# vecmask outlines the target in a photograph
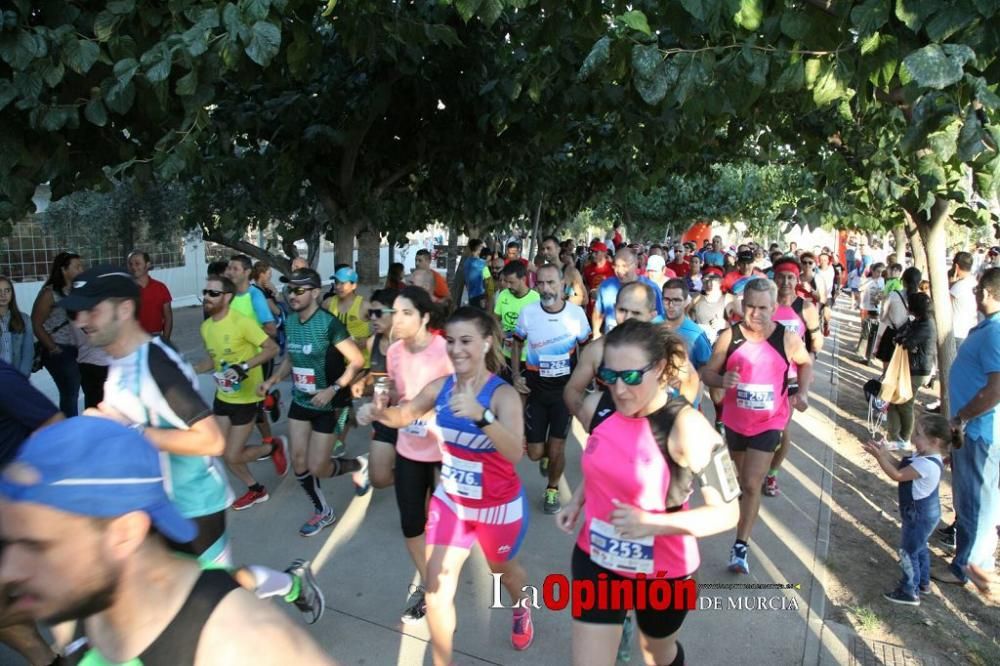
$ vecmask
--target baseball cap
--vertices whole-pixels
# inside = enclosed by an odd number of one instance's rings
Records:
[[[73,283],[71,293],[59,302],[60,307],[73,312],[91,309],[101,302],[109,298],[138,298],[140,294],[140,289],[134,278],[126,269],[111,265],[101,265],[89,269],[77,276]]]
[[[591,251],[598,252],[607,252],[609,247],[603,242],[597,241],[592,242],[590,247]]]
[[[330,278],[338,282],[343,282],[358,283],[358,276],[356,271],[348,267],[343,267],[335,272],[335,274]]]
[[[737,263],[753,263],[754,259],[754,254],[753,250],[743,250],[738,252],[737,257]]]
[[[723,278],[723,273],[722,269],[716,266],[708,266],[702,270],[703,278]]]
[[[658,255],[654,255],[647,258],[646,267],[647,272],[662,272],[666,264],[664,258]]]
[[[135,430],[102,417],[80,416],[62,421],[41,430],[24,442],[15,458],[0,474],[0,495],[11,502],[40,504],[71,514],[105,518],[117,517],[134,511],[147,513],[158,531],[170,540],[180,543],[190,542],[198,535],[195,523],[182,516],[166,495],[159,452]]]
[[[323,285],[319,275],[314,269],[304,268],[293,271],[289,276],[281,276],[280,282],[294,286],[305,286],[319,288]]]

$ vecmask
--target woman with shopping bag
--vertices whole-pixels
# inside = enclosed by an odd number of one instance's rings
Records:
[[[901,326],[895,337],[896,348],[888,365],[882,383],[882,398],[890,403],[887,422],[887,449],[892,450],[909,450],[914,421],[913,416],[914,403],[918,388],[925,384],[934,366],[936,358],[936,333],[934,323],[930,317],[932,300],[925,294],[915,292],[907,297],[910,320]]]

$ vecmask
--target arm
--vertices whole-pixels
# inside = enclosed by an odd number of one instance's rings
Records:
[[[802,339],[796,334],[786,329],[785,336],[785,348],[789,356],[789,361],[797,366],[799,389],[798,393],[792,398],[792,404],[798,411],[803,411],[808,408],[808,390],[811,385],[813,376],[813,365],[812,356],[808,352]]]
[[[516,391],[511,386],[502,386],[495,391],[491,403],[491,410],[495,412],[496,418],[493,423],[484,427],[483,432],[488,435],[499,453],[510,462],[516,464],[523,455],[524,426],[523,415],[524,411],[521,400]],[[480,406],[479,420],[483,417],[484,410]],[[474,394],[471,399],[476,400]]]
[[[883,471],[889,478],[898,483],[913,480],[921,477],[918,471],[911,465],[901,469],[897,468],[896,461],[891,454],[878,443],[874,442],[868,442],[863,444],[864,450],[873,456]]]
[[[1000,401],[1000,372],[993,372],[988,375],[987,383],[968,403],[957,410],[956,417],[964,423],[973,419],[993,409]]]
[[[173,318],[171,302],[169,301],[163,304],[163,319],[164,323],[163,327],[162,336],[161,336],[164,340],[169,341],[171,337],[173,325]]]
[[[197,456],[220,456],[224,453],[225,441],[214,417],[209,412],[207,416],[197,421],[187,430],[146,427],[142,433],[157,449],[178,455]]]
[[[51,287],[46,287],[40,292],[33,305],[31,316],[31,321],[34,334],[37,339],[42,343],[43,347],[51,353],[58,353],[59,347],[44,328],[43,324],[50,314],[54,303],[54,299]]]
[[[731,329],[726,329],[721,332],[713,348],[713,353],[707,364],[701,369],[700,374],[702,380],[708,386],[712,388],[730,388],[726,383],[726,376],[736,373],[725,373],[726,354],[731,341],[732,335]]]
[[[246,361],[249,369],[259,366],[276,357],[280,350],[276,342],[270,337],[261,344],[261,352]]]
[[[290,355],[286,355],[278,367],[273,370],[271,377],[267,378],[258,388],[258,395],[263,397],[270,391],[272,387],[288,376],[291,372],[292,367]]]
[[[813,352],[817,354],[822,351],[824,340],[818,309],[812,304],[808,302],[804,302],[803,313],[804,322],[813,340]]]
[[[570,298],[570,302],[585,308],[589,300],[589,295],[580,272],[573,268],[570,284],[573,293]]]
[[[21,316],[24,323],[25,329],[21,337],[21,345],[20,366],[18,369],[26,376],[30,376],[34,357],[34,338],[33,327],[31,318],[23,313],[16,313]]]
[[[604,341],[590,343],[582,349],[578,362],[564,388],[563,399],[571,414],[586,425],[590,422],[583,420],[582,416],[585,400],[588,395],[587,390],[596,375],[596,369],[603,355]]]
[[[390,428],[402,428],[434,409],[437,397],[443,387],[446,378],[442,377],[425,386],[413,399],[393,407],[388,407],[381,410],[377,410],[373,402],[362,407],[358,414],[359,422],[363,419],[376,420]],[[363,412],[367,412],[365,416],[361,416]]]
[[[600,295],[600,291],[598,290],[595,295],[595,306],[591,315],[591,324],[593,340],[597,340],[600,339],[603,333],[603,315]]]

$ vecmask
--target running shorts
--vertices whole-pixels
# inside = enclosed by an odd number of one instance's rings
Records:
[[[256,416],[261,402],[239,404],[222,401],[216,397],[213,404],[213,411],[216,416],[227,417],[234,426],[242,426],[254,422]]]
[[[440,487],[430,501],[426,530],[426,543],[430,545],[451,546],[469,550],[478,541],[488,562],[504,562],[513,559],[517,554],[524,540],[529,524],[529,514],[523,488],[517,497],[502,506],[471,508],[456,504]]]
[[[744,452],[748,449],[770,453],[776,451],[781,441],[782,431],[778,430],[770,430],[751,436],[743,435],[727,427],[726,430],[726,440],[729,450],[735,452]]]
[[[307,421],[311,423],[313,432],[324,434],[332,434],[342,432],[347,416],[343,408],[332,411],[322,411],[305,408],[294,402],[289,407],[288,418],[292,420]]]
[[[533,389],[525,405],[524,414],[526,437],[528,444],[545,443],[549,437],[556,439],[565,439],[569,431],[571,420],[571,416],[562,396],[562,391],[556,393],[552,391]]]
[[[401,526],[404,537],[408,539],[418,537],[424,534],[428,518],[427,513],[428,495],[434,492],[441,466],[441,462],[427,462],[410,460],[397,452],[394,473],[394,485],[397,502],[400,514]]]
[[[372,440],[377,441],[384,442],[395,446],[397,441],[398,429],[390,428],[377,421],[372,422],[373,429]]]

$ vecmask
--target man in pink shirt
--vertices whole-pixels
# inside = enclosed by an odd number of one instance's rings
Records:
[[[172,310],[171,305],[172,297],[165,284],[152,278],[148,273],[151,266],[150,257],[146,252],[135,250],[128,255],[127,262],[128,269],[140,286],[139,321],[142,328],[151,335],[158,335],[169,342],[172,330]]]

